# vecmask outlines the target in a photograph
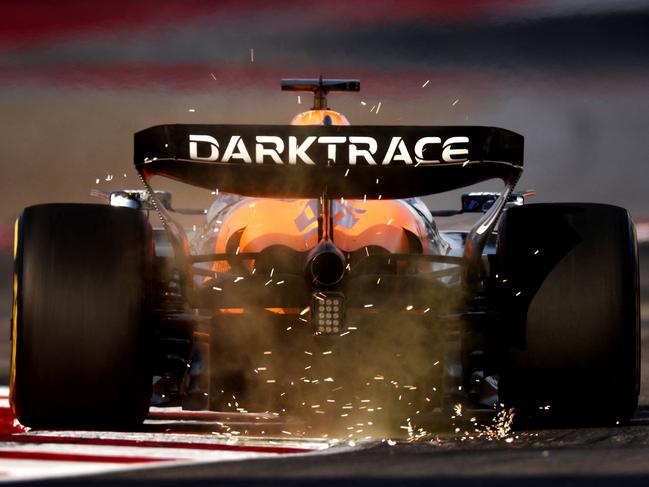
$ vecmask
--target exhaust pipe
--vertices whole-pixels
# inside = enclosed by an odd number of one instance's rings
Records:
[[[307,259],[306,272],[307,277],[315,287],[332,287],[339,283],[344,277],[346,266],[346,261],[344,255],[334,244],[327,240],[321,240],[317,246],[311,251]]]

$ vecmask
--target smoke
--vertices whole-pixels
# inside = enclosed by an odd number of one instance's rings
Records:
[[[453,338],[447,322],[441,318],[457,307],[461,299],[459,292],[440,285],[426,286],[376,302],[379,295],[371,285],[360,289],[349,283],[354,295],[354,302],[365,302],[373,307],[348,309],[346,329],[338,335],[316,335],[306,313],[301,316],[258,314],[218,315],[213,320],[211,334],[211,408],[219,410],[240,410],[278,413],[285,422],[283,429],[293,434],[344,439],[407,437],[421,428],[436,428],[451,415],[445,408],[452,385],[445,383],[447,361],[446,350]],[[392,276],[382,276],[383,283]]]

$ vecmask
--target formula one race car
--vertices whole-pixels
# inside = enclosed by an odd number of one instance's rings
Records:
[[[639,388],[639,321],[637,253],[634,225],[626,210],[609,205],[577,203],[525,204],[525,194],[513,192],[523,168],[523,137],[505,129],[474,126],[350,126],[344,116],[327,108],[326,94],[332,91],[359,91],[357,80],[320,80],[282,80],[282,90],[314,92],[314,108],[295,117],[290,125],[161,125],[135,133],[134,160],[145,189],[116,191],[106,196],[110,204],[50,204],[27,207],[17,221],[12,330],[11,404],[21,423],[35,427],[123,426],[144,421],[150,405],[226,411],[261,411],[350,422],[352,429],[377,423],[379,419],[445,413],[456,404],[478,409],[501,404],[515,408],[519,417],[601,423],[628,420],[636,410]],[[171,216],[193,211],[173,209],[170,194],[150,187],[156,175],[212,191],[215,199],[210,209],[198,211],[205,223],[191,232]],[[505,182],[502,193],[466,193],[460,211],[430,211],[419,197],[455,189],[496,177]],[[440,231],[434,218],[473,212],[477,220],[468,231]],[[149,212],[160,218],[163,228],[151,229]]]

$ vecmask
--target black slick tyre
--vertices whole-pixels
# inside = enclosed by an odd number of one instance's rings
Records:
[[[18,220],[14,278],[14,309],[12,323],[12,359],[10,399],[14,412],[21,423],[30,427],[51,428],[116,427],[137,424],[147,416],[151,391],[151,328],[148,314],[153,254],[151,230],[145,216],[137,210],[99,205],[71,204],[48,204],[26,208]]]
[[[634,226],[626,210],[614,206],[595,204],[534,204],[510,209],[505,213],[499,231],[497,264],[498,281],[501,285],[501,307],[504,317],[504,350],[500,386],[500,398],[506,405],[515,407],[519,416],[534,421],[571,424],[588,423],[606,424],[630,419],[637,407],[640,373],[638,273],[637,248]]]

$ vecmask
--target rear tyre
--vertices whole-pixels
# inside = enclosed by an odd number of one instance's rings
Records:
[[[150,226],[140,211],[100,205],[49,204],[26,208],[18,221],[14,281],[14,309],[12,327],[11,403],[16,416],[22,424],[32,427],[79,427],[126,426],[143,421],[148,411],[151,391],[151,355],[152,333],[148,316],[153,250]]]
[[[634,226],[626,210],[613,206],[594,204],[535,204],[510,209],[505,213],[499,232],[498,255],[498,277],[503,286],[501,307],[504,311],[508,348],[505,352],[500,384],[501,402],[516,408],[519,418],[564,423],[609,423],[631,419],[637,406],[640,379],[639,314],[637,247]]]

